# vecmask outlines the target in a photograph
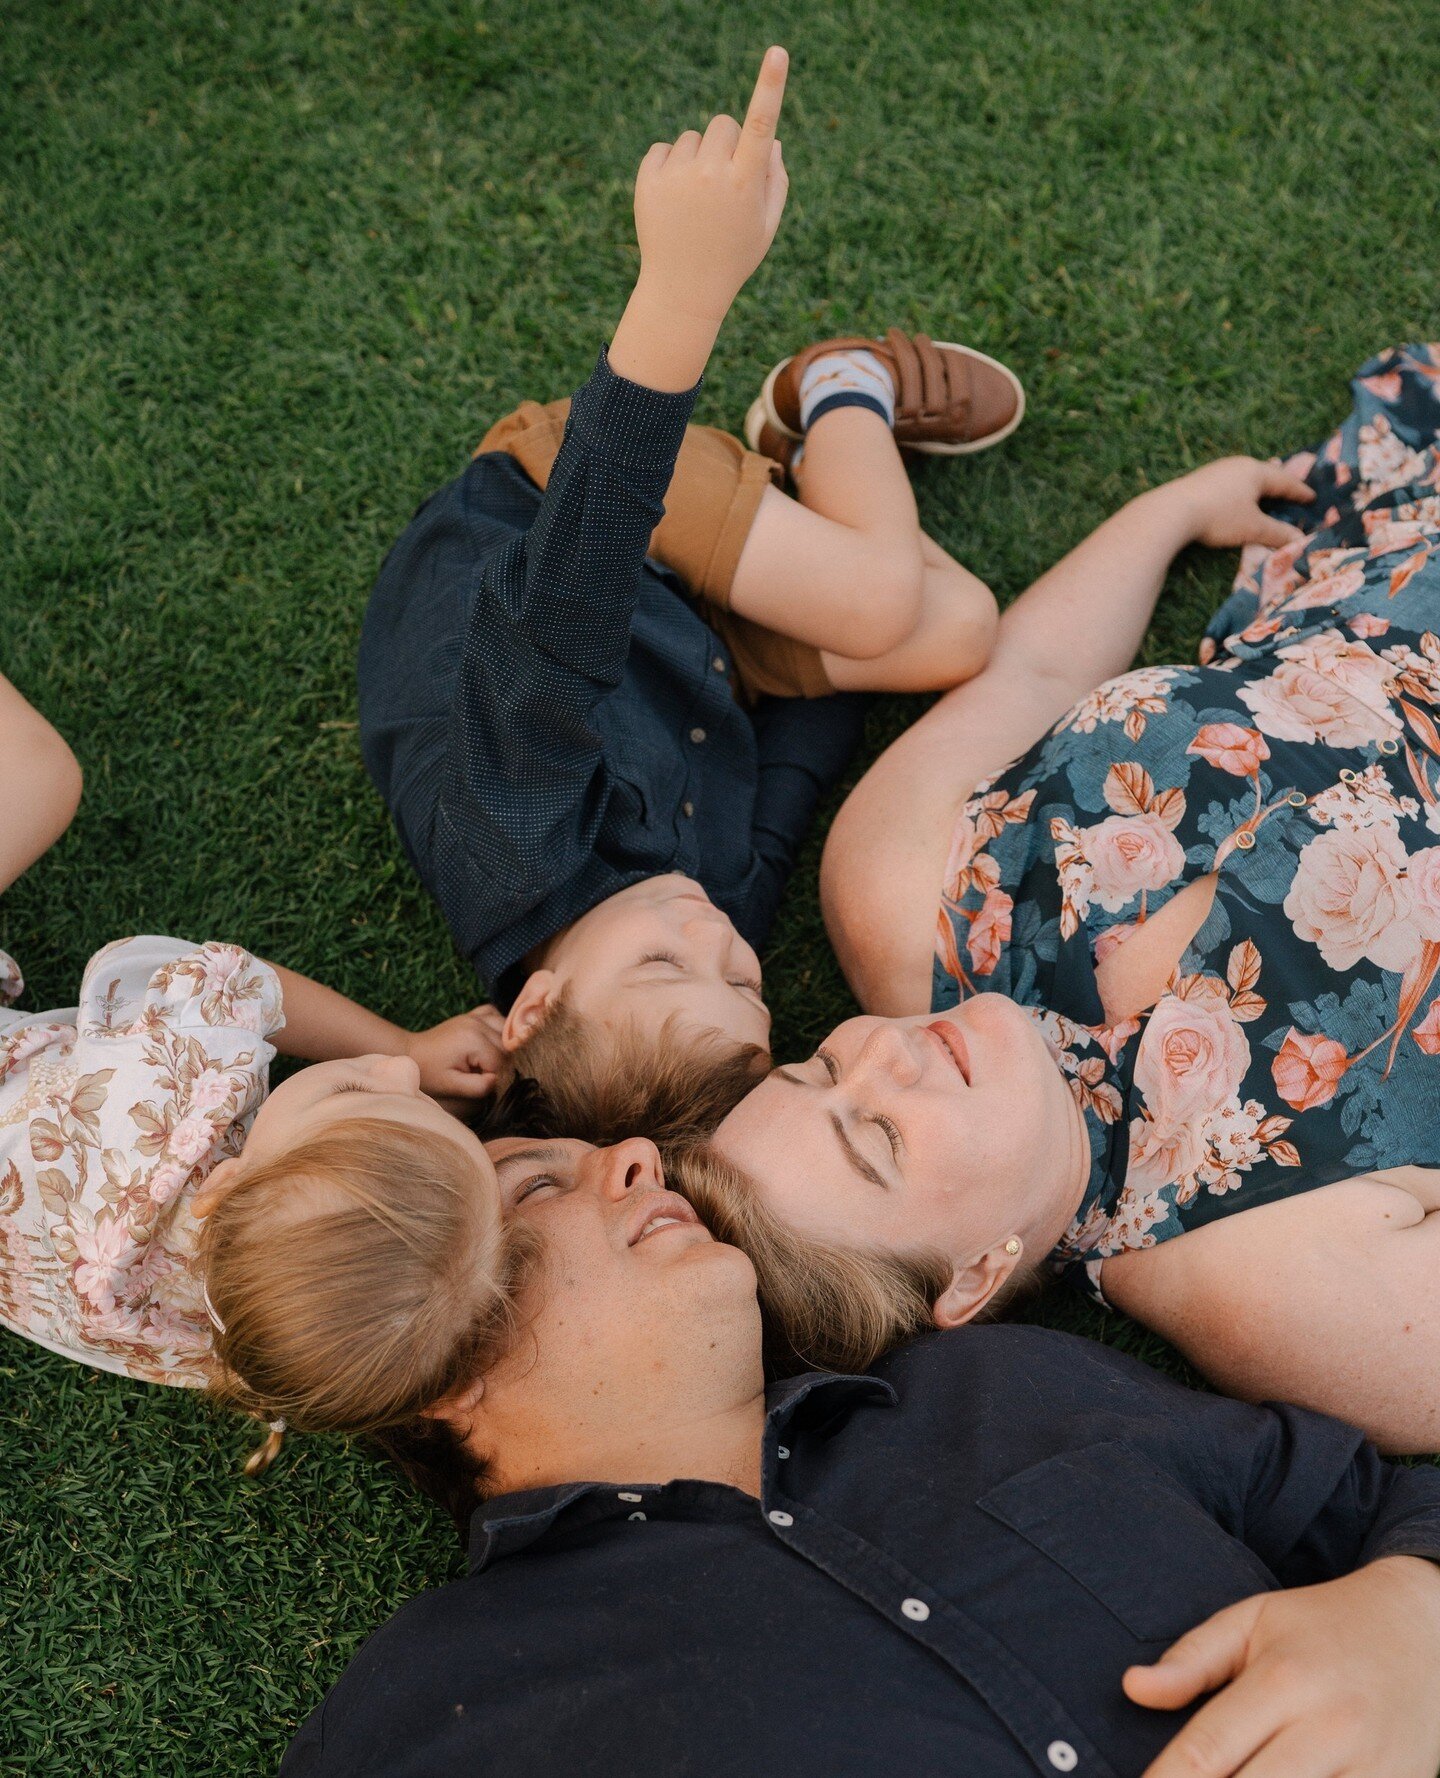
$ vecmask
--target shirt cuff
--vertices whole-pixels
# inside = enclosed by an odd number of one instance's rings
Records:
[[[588,453],[628,467],[673,466],[704,378],[691,389],[677,393],[658,391],[624,378],[610,369],[606,350],[602,347],[589,382],[574,396],[569,425]]]

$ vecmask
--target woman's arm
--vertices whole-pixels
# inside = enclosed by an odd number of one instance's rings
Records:
[[[978,676],[943,697],[883,754],[851,794],[833,823],[822,861],[821,898],[830,937],[851,987],[866,1010],[895,1017],[927,1010],[930,1002],[933,928],[956,812],[976,786],[1026,750],[1084,695],[1129,666],[1151,617],[1166,572],[1178,551],[1195,541],[1218,549],[1253,542],[1277,546],[1295,538],[1296,528],[1263,514],[1258,503],[1265,498],[1313,499],[1313,492],[1281,466],[1229,457],[1129,501],[1003,612],[992,657]]]
[[[0,892],[9,886],[66,831],[78,807],[82,789],[81,769],[65,740],[4,677],[0,675]]]
[[[285,1024],[274,1040],[281,1054],[307,1061],[326,1061],[372,1054],[409,1055],[420,1064],[422,1089],[437,1099],[471,1103],[492,1094],[506,1061],[498,1038],[502,1019],[495,1008],[483,1005],[422,1032],[410,1032],[316,981],[271,963],[282,989]]]

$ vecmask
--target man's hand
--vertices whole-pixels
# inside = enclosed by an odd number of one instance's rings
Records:
[[[494,1006],[484,1005],[407,1038],[404,1051],[420,1065],[422,1089],[459,1116],[473,1109],[476,1102],[493,1094],[508,1064],[500,1039],[504,1018]]]
[[[1217,549],[1256,544],[1274,548],[1294,542],[1305,535],[1299,528],[1261,512],[1261,499],[1283,499],[1309,505],[1316,497],[1312,488],[1278,461],[1265,462],[1240,456],[1217,460],[1167,485],[1161,492],[1183,503],[1187,514],[1187,530],[1191,540]]]
[[[1216,1614],[1175,1643],[1157,1664],[1129,1668],[1122,1683],[1132,1701],[1153,1709],[1180,1709],[1208,1690],[1217,1693],[1176,1736],[1143,1778],[1436,1778],[1440,1763],[1440,1570],[1431,1562],[1402,1557],[1379,1560],[1338,1581],[1250,1598]]]
[[[610,367],[619,375],[657,390],[684,391],[698,382],[721,324],[739,290],[765,257],[783,212],[788,182],[775,132],[787,79],[788,55],[779,46],[767,50],[743,127],[727,115],[714,116],[704,133],[688,130],[673,143],[654,143],[642,161],[636,180],[635,215],[642,270],[609,350]]]

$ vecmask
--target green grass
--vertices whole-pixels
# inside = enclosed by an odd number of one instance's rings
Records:
[[[647,143],[743,104],[760,48],[778,34],[795,58],[783,133],[793,195],[774,253],[727,323],[698,417],[733,427],[774,357],[820,332],[915,324],[1000,354],[1026,378],[1032,417],[1002,451],[921,475],[926,526],[1007,596],[1134,491],[1220,452],[1285,450],[1319,436],[1345,407],[1345,377],[1378,346],[1435,331],[1434,200],[1440,36],[1396,0],[1361,9],[1243,0],[834,0],[824,7],[560,0],[477,7],[459,0],[200,4],[195,0],[11,6],[0,38],[0,665],[69,735],[87,771],[87,801],[70,835],[0,906],[0,941],[28,967],[33,1005],[66,1004],[92,949],[135,929],[235,938],[407,1021],[425,1023],[469,1002],[469,983],[361,771],[352,666],[365,593],[381,554],[423,493],[455,472],[487,423],[518,400],[574,388],[618,315],[635,269],[629,181]],[[24,1777],[263,1772],[364,1635],[409,1594],[454,1572],[455,1554],[438,1521],[351,1449],[297,1439],[261,1484],[237,1474],[249,1437],[191,1397],[93,1375],[0,1335],[0,1773]],[[807,1044],[848,1010],[814,907],[814,844],[785,907],[769,966],[781,1049]],[[1189,656],[1228,564],[1182,562],[1147,643],[1147,659]],[[874,716],[872,752],[919,708],[898,700]],[[1042,1311],[1065,1325],[1102,1332],[1099,1314],[1069,1303]],[[1115,1321],[1103,1333],[1176,1365],[1156,1344]]]

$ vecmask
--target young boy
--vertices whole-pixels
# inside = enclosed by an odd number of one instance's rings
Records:
[[[368,610],[360,656],[361,741],[368,768],[392,812],[407,853],[505,1017],[501,1039],[520,1073],[545,1082],[624,1033],[652,1044],[673,1020],[727,1052],[766,1053],[769,1027],[757,955],[815,801],[843,770],[859,732],[855,701],[821,696],[832,691],[940,689],[975,673],[986,658],[997,615],[991,593],[922,533],[898,445],[944,452],[980,449],[1018,424],[1024,401],[1013,375],[979,354],[892,332],[887,341],[824,341],[775,368],[749,418],[754,451],[689,421],[702,372],[727,309],[769,249],[788,187],[775,130],[786,77],[785,51],[768,51],[743,128],[728,116],[650,149],[639,170],[634,201],[642,271],[611,345],[572,404],[527,405],[492,429],[465,473],[422,506],[385,562]],[[780,491],[787,468],[797,476],[799,500]]]

